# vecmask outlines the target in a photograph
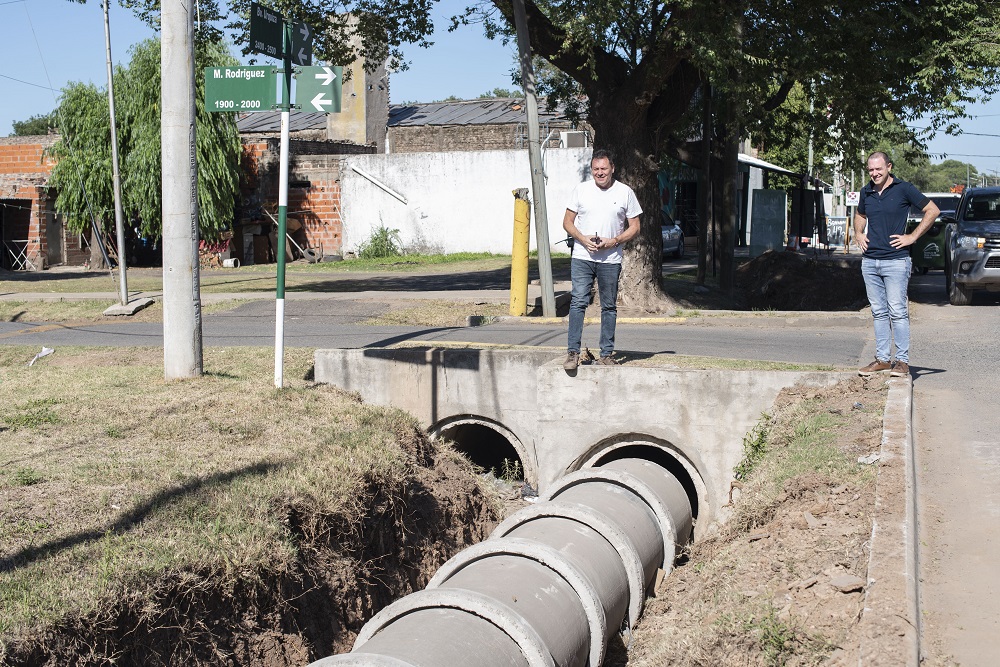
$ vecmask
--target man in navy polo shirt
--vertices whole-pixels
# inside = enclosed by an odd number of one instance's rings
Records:
[[[876,343],[875,360],[858,371],[865,377],[888,370],[893,377],[909,377],[909,345],[910,339],[907,296],[911,265],[908,247],[928,230],[940,213],[939,208],[911,184],[894,178],[891,174],[892,164],[884,152],[874,152],[868,157],[867,168],[872,181],[862,189],[854,220],[856,241],[863,252],[862,272],[873,316]],[[923,211],[922,221],[910,234],[905,233],[908,212],[911,206]],[[890,363],[891,342],[896,343],[895,363]]]

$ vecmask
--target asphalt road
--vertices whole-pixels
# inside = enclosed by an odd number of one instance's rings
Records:
[[[696,318],[683,323],[630,324],[623,322],[618,325],[616,346],[621,352],[663,353],[852,366],[858,362],[870,330],[866,319],[852,314]],[[379,347],[406,341],[528,345],[565,349],[566,319],[557,324],[542,324],[507,321],[486,326],[434,328],[406,326],[371,326],[351,323],[345,316],[345,302],[310,301],[286,303],[285,342],[286,347]],[[162,324],[113,321],[94,324],[74,325],[0,322],[0,344],[20,344],[56,347],[63,345],[130,346],[162,346]],[[229,313],[206,315],[203,321],[203,344],[207,346],[274,346],[274,304],[262,301],[244,305]],[[584,344],[596,349],[600,327],[590,324],[584,330]]]
[[[971,306],[955,307],[947,304],[941,272],[915,277],[911,284],[913,348],[911,352],[911,368],[914,372],[914,440],[916,449],[920,596],[925,665],[994,666],[1000,661],[1000,452],[1000,407],[996,385],[1000,364],[997,352],[997,334],[1000,329],[1000,294],[977,293]]]

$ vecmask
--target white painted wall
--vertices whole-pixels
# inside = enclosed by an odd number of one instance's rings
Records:
[[[349,156],[344,159],[341,170],[341,200],[343,227],[343,252],[354,251],[381,225],[398,230],[403,247],[411,251],[448,253],[468,251],[510,254],[513,232],[514,189],[532,186],[527,150],[426,153],[376,154]],[[562,220],[570,194],[577,184],[589,178],[589,160],[593,148],[546,149],[542,157],[545,165],[549,239],[554,252],[568,252],[565,243],[554,244],[566,238],[562,228]],[[352,167],[358,167],[404,198],[404,203],[356,172]],[[532,206],[531,249],[536,247],[534,211]]]

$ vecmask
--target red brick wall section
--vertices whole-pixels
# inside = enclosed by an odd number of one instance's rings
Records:
[[[373,152],[372,147],[333,142],[296,140],[291,145],[292,158],[301,163],[290,176],[288,204],[288,217],[298,219],[305,231],[306,247],[322,251],[324,255],[342,254],[341,193],[338,174],[330,168],[330,157],[344,154]],[[243,136],[243,174],[241,180],[242,213],[237,223],[250,225],[270,218],[260,212],[261,208],[276,215],[277,203],[278,141],[272,138]],[[312,160],[304,156],[318,156]],[[308,187],[304,187],[304,181],[308,181]]]
[[[309,247],[322,250],[324,255],[341,254],[342,242],[342,223],[340,205],[340,185],[338,181],[311,181],[310,188],[289,188],[289,218],[295,218],[303,225]]]
[[[52,135],[33,137],[12,137],[0,138],[0,174],[33,175],[49,175],[56,162],[50,156],[46,155],[45,150],[57,141],[59,137]]]

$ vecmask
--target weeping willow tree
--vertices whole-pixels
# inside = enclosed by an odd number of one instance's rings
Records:
[[[95,225],[103,235],[113,227],[114,211],[112,180],[110,124],[106,91],[91,84],[72,83],[62,91],[59,108],[61,139],[51,150],[58,160],[49,183],[57,189],[55,207],[72,231],[83,232]],[[122,186],[122,205],[127,224],[141,234],[155,237],[161,235],[160,68],[160,47],[158,39],[151,39],[134,46],[128,66],[115,68],[115,87]],[[241,145],[234,114],[208,113],[204,106],[204,77],[197,77],[197,140],[199,223],[202,238],[213,239],[232,223],[239,182]],[[196,47],[196,67],[235,66],[239,64],[220,43],[203,41]],[[99,266],[102,260],[96,244],[92,244],[92,266]]]

